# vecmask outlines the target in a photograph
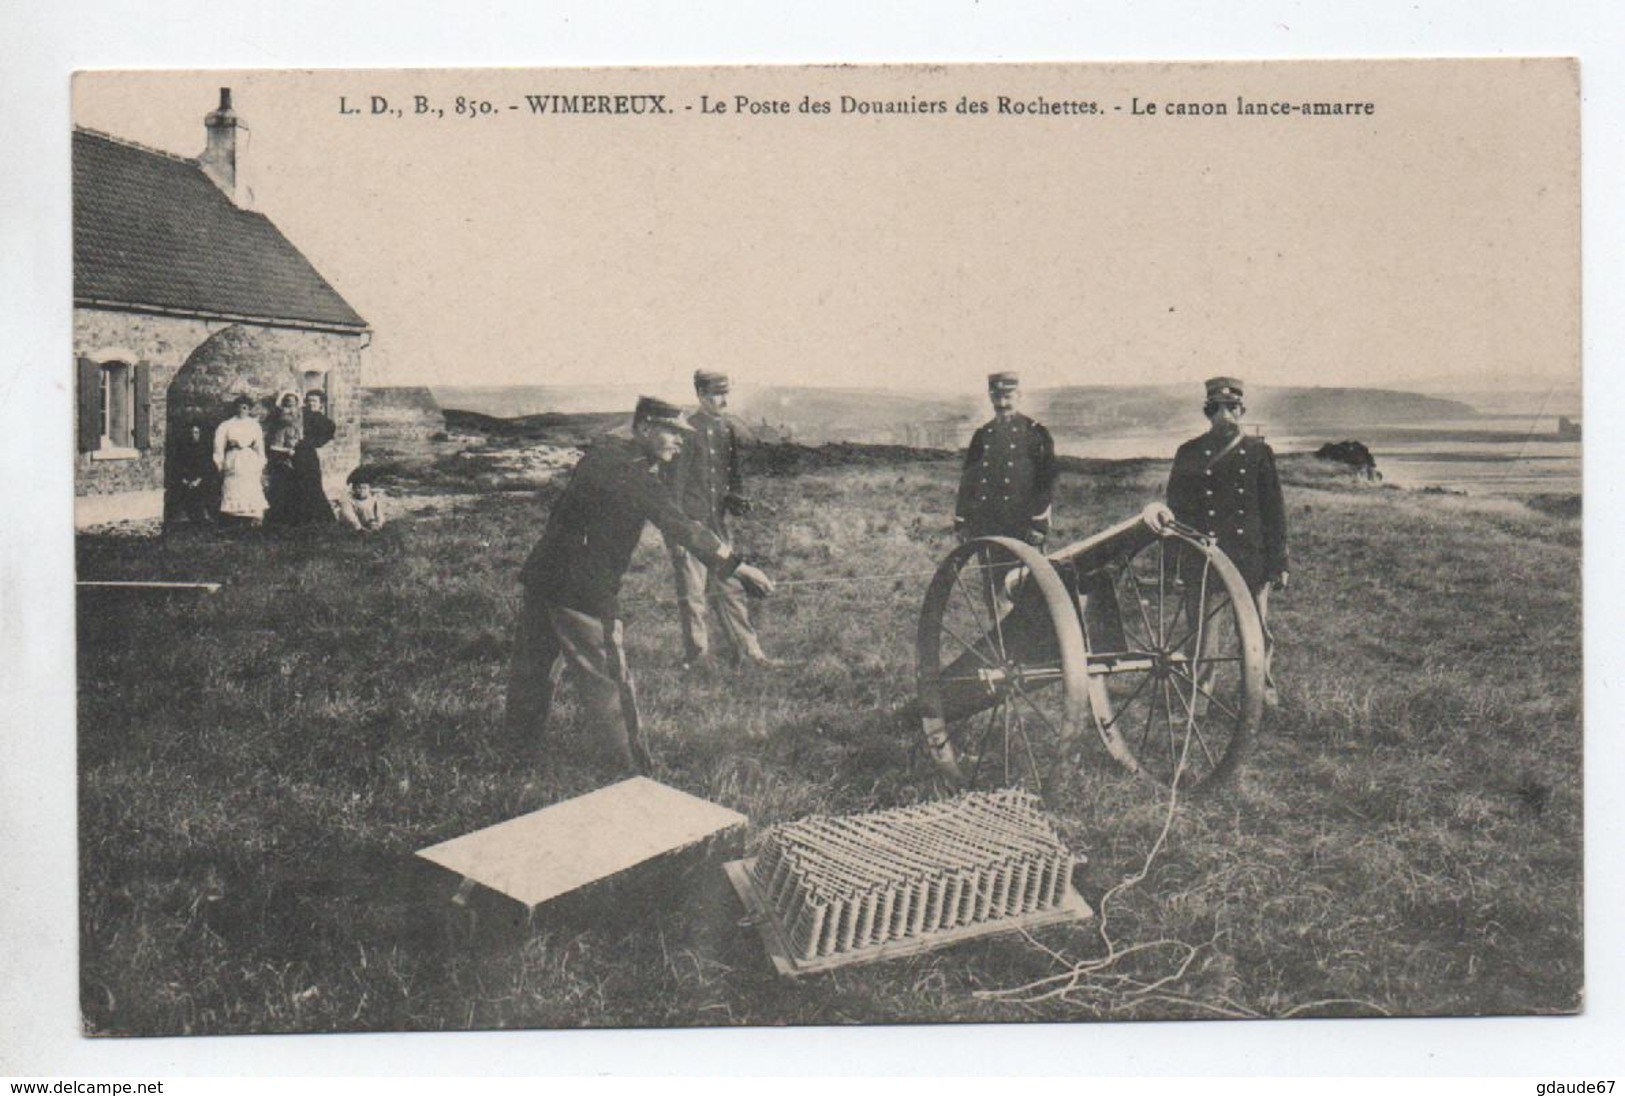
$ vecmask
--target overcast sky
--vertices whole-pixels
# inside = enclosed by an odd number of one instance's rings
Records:
[[[230,85],[248,134],[241,158],[258,204],[376,329],[367,364],[370,383],[670,385],[702,366],[727,369],[742,381],[976,390],[989,369],[1020,368],[1032,384],[1194,382],[1214,373],[1239,373],[1256,384],[1545,386],[1579,380],[1577,105],[1573,70],[1561,62],[1325,65],[870,70],[860,69],[81,74],[75,84],[75,122],[183,155],[197,155],[219,86]],[[667,116],[536,115],[526,95],[663,94]],[[1374,114],[1351,118],[1237,117],[1237,95],[1252,101],[1373,101]],[[999,116],[998,95],[1096,103],[1095,116]],[[879,116],[841,113],[841,99],[943,101],[948,113]],[[792,104],[790,115],[704,114],[700,96],[732,106],[738,94]],[[1170,102],[1225,102],[1226,118],[1167,117]],[[492,102],[493,117],[458,117],[456,96]],[[987,117],[958,114],[960,96],[994,106]],[[832,101],[828,116],[800,113],[802,96]],[[372,114],[373,95],[404,114]]]

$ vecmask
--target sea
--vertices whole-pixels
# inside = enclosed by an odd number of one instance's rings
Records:
[[[1543,494],[1580,495],[1582,482],[1582,441],[1559,436],[1559,416],[1502,416],[1403,423],[1389,426],[1317,426],[1312,432],[1272,431],[1267,424],[1252,424],[1278,454],[1313,452],[1329,441],[1358,440],[1370,449],[1385,483],[1410,488],[1432,488],[1476,495],[1527,496]],[[1057,452],[1075,456],[1112,459],[1167,457],[1197,430],[1117,434],[1091,438],[1057,437]]]

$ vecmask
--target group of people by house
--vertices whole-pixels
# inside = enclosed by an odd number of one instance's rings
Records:
[[[189,423],[173,450],[170,521],[248,526],[305,527],[328,525],[338,520],[367,533],[382,527],[385,520],[380,499],[366,475],[351,475],[348,494],[330,501],[324,483],[322,449],[334,439],[337,426],[326,413],[326,394],[314,389],[301,398],[291,390],[282,394],[263,423],[255,399],[243,393],[232,401],[232,413],[216,426],[210,438],[201,422]]]
[[[612,766],[629,773],[647,773],[650,761],[641,740],[636,694],[626,659],[619,590],[646,523],[662,532],[673,566],[685,671],[712,674],[721,665],[709,639],[708,606],[716,606],[724,662],[744,668],[783,666],[765,653],[751,621],[748,597],[770,595],[774,580],[739,555],[728,536],[727,519],[751,509],[743,487],[740,434],[726,413],[729,377],[702,369],[693,377],[700,409],[690,413],[666,401],[643,396],[634,409],[631,439],[606,436],[587,450],[551,512],[544,534],[522,567],[523,601],[508,683],[506,728],[516,748],[532,750],[542,744],[561,670],[570,670],[577,683],[586,717]],[[1288,583],[1285,508],[1272,450],[1262,439],[1242,433],[1244,385],[1232,376],[1206,381],[1207,432],[1179,447],[1167,487],[1167,505],[1174,519],[1213,541],[1237,565],[1267,623],[1270,590]],[[1003,535],[1040,547],[1049,536],[1058,468],[1052,435],[1043,425],[1016,410],[1021,382],[1013,372],[997,372],[987,379],[994,417],[974,433],[966,454],[954,511],[954,530],[961,539]]]

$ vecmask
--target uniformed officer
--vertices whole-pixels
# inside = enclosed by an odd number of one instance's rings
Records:
[[[680,457],[668,466],[664,474],[673,487],[686,516],[726,541],[728,516],[748,513],[751,505],[744,494],[739,435],[731,418],[725,413],[731,385],[727,374],[699,369],[694,375],[694,385],[701,407],[687,419],[694,432]],[[684,647],[684,668],[710,670],[714,665],[707,624],[708,585],[716,606],[727,656],[732,663],[771,667],[781,664],[765,654],[751,621],[745,589],[736,577],[717,575],[678,539],[666,537],[673,566]]]
[[[626,662],[618,602],[619,589],[646,522],[653,522],[669,540],[683,545],[716,575],[735,578],[763,595],[772,591],[773,583],[761,570],[743,562],[716,533],[687,517],[657,471],[677,458],[690,431],[678,406],[644,396],[636,403],[631,440],[606,436],[589,447],[552,510],[545,532],[521,570],[524,597],[508,686],[506,725],[515,742],[539,742],[548,722],[559,662],[575,676],[587,716],[613,760],[628,773],[647,772],[648,760],[640,739],[635,693]]]
[[[1019,376],[1013,372],[995,372],[988,377],[989,397],[996,415],[974,433],[964,463],[953,522],[959,538],[994,535],[1012,537],[1041,547],[1049,532],[1055,479],[1057,475],[1053,440],[1047,428],[1015,410],[1019,392]]]
[[[1287,586],[1289,574],[1286,522],[1282,493],[1271,448],[1261,438],[1244,436],[1240,423],[1245,412],[1243,383],[1234,377],[1216,377],[1207,381],[1204,412],[1211,424],[1208,432],[1182,445],[1177,451],[1167,490],[1167,502],[1177,520],[1213,538],[1221,550],[1231,559],[1252,591],[1267,633],[1270,588]],[[1273,685],[1266,685],[1266,702],[1273,702]]]

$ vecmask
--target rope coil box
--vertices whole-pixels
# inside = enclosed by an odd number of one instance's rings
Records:
[[[814,817],[779,826],[766,835],[759,857],[727,865],[736,889],[761,925],[769,949],[782,973],[797,973],[920,951],[978,935],[1091,915],[1069,883],[1076,858],[1060,840],[1033,794],[1011,790],[968,794],[945,801],[840,818]]]

